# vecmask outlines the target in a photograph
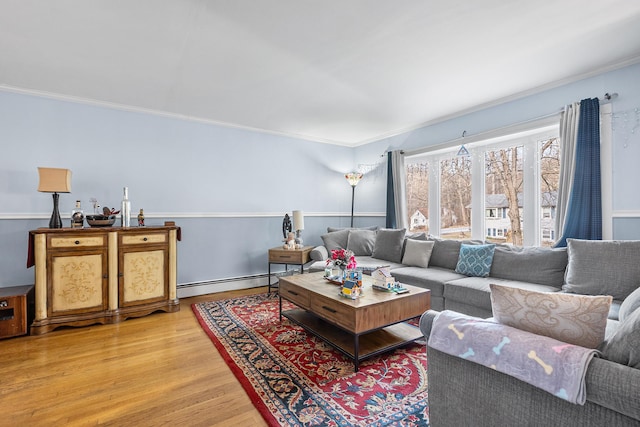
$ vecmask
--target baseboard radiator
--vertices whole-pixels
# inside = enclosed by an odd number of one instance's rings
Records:
[[[177,294],[178,298],[184,298],[202,295],[233,290],[247,289],[252,288],[266,286],[268,285],[268,279],[267,274],[254,275],[238,277],[211,280],[198,282],[182,283],[177,285]],[[289,269],[289,272],[273,272],[272,283],[276,282],[276,276],[284,274],[291,274],[298,271]]]

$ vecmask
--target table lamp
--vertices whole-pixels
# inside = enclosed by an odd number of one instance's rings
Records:
[[[62,222],[60,216],[58,204],[59,200],[59,193],[71,193],[71,170],[67,169],[38,167],[39,179],[38,191],[52,193],[53,199],[53,212],[49,224],[49,228],[62,228]]]
[[[302,230],[304,230],[304,216],[302,211],[298,210],[294,210],[292,213],[293,217],[293,223],[296,235],[296,244],[302,245],[303,241],[301,237]]]

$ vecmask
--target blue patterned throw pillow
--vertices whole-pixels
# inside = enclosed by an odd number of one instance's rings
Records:
[[[458,261],[455,270],[457,273],[476,277],[486,277],[489,275],[495,250],[495,244],[477,245],[472,245],[462,244],[460,249]]]

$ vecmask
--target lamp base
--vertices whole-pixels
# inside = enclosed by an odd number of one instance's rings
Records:
[[[303,244],[303,240],[301,237],[302,231],[300,230],[296,230],[296,234],[295,243],[298,245],[302,246]]]
[[[49,228],[62,228],[62,223],[59,211],[59,205],[58,207],[59,199],[59,195],[58,193],[54,193],[52,194],[53,198],[53,209],[52,216],[51,216],[49,224]]]

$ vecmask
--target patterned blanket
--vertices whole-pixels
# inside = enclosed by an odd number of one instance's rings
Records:
[[[446,310],[435,318],[428,342],[429,346],[437,350],[481,364],[519,379],[575,404],[584,405],[586,400],[585,377],[588,365],[597,351],[559,341],[548,337],[542,336],[497,323],[492,320],[485,320]]]

